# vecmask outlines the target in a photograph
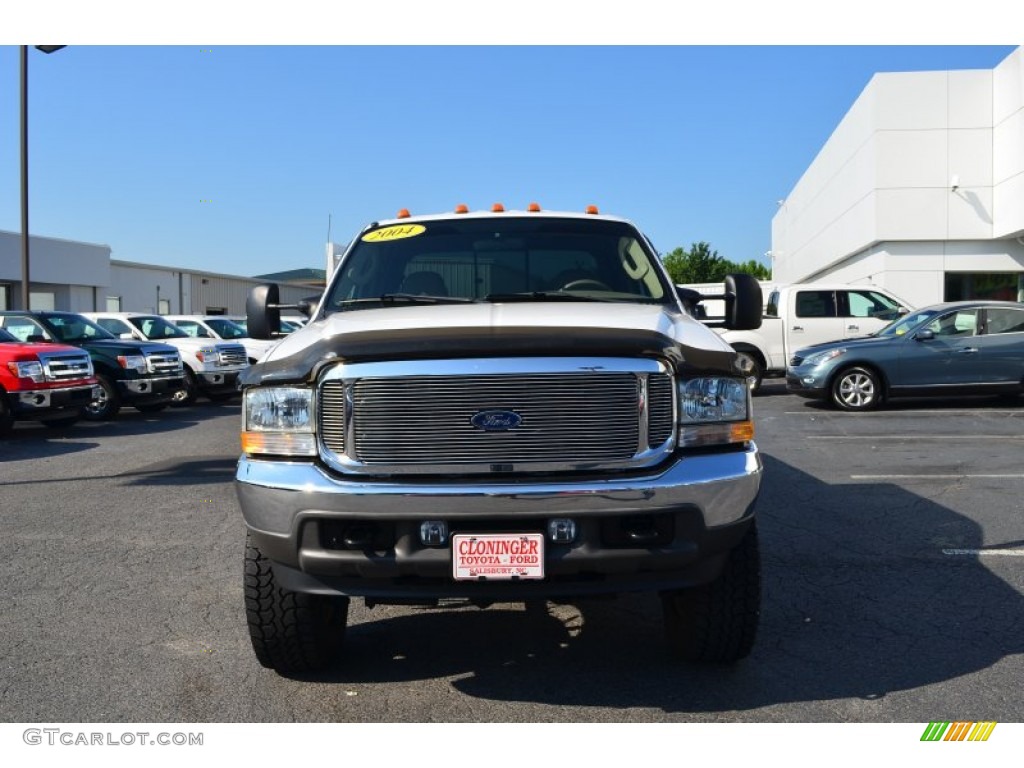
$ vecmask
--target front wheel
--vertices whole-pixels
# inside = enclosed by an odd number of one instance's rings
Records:
[[[115,418],[121,407],[121,399],[117,391],[115,382],[105,376],[99,376],[98,381],[100,392],[98,397],[83,409],[83,415],[86,419],[95,421],[108,420]]]
[[[252,647],[260,664],[281,674],[305,673],[325,667],[332,661],[339,649],[345,633],[349,603],[347,598],[293,592],[277,585],[271,565],[247,535],[244,569],[244,591],[246,615]]]
[[[753,522],[739,544],[729,554],[723,571],[715,581],[702,586],[662,593],[662,604],[666,633],[671,652],[678,658],[691,662],[734,663],[748,656],[753,647],[759,622],[761,598],[760,555],[756,528]]]
[[[882,396],[881,382],[877,374],[867,368],[859,367],[852,367],[841,371],[833,381],[830,392],[831,400],[836,407],[848,411],[866,411],[874,408],[881,402]]]
[[[184,371],[183,387],[174,393],[172,401],[172,405],[177,407],[190,405],[194,404],[198,396],[198,383],[195,375],[187,366]]]

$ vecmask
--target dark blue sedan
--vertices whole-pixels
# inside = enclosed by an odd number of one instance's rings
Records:
[[[944,396],[974,394],[1024,394],[1024,307],[1023,303],[979,300],[937,304],[908,314],[870,336],[820,344],[798,350],[790,359],[786,377],[788,390],[803,397],[829,399],[836,407],[850,411],[868,410],[891,398],[907,396]]]

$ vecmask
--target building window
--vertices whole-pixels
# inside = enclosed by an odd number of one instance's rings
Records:
[[[11,286],[8,284],[0,284],[0,311],[10,309],[10,290]]]
[[[159,299],[158,304],[157,313],[163,315],[170,314],[171,310],[170,303],[170,299]]]
[[[1024,274],[1016,273],[945,273],[944,301],[968,300],[972,299],[993,300],[1020,301],[1024,290]]]
[[[52,311],[56,310],[55,294],[52,292],[30,292],[29,299],[32,310],[41,310]]]
[[[119,296],[108,296],[106,299],[106,307],[105,311],[110,312],[121,312],[122,298]]]
[[[227,314],[227,307],[212,307],[206,306],[206,315],[223,315]]]

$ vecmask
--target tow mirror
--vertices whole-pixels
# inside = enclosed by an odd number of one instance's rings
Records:
[[[246,307],[247,329],[250,337],[257,339],[272,339],[280,336],[280,319],[279,290],[277,284],[266,284],[256,286],[250,290],[246,300]]]
[[[759,328],[762,322],[762,291],[759,281],[749,274],[738,273],[725,276],[722,294],[702,294],[679,284],[675,288],[679,300],[691,315],[700,320],[710,327],[723,327],[730,330],[751,330]],[[725,317],[721,320],[707,321],[707,316],[700,304],[706,300],[722,300],[725,305]]]

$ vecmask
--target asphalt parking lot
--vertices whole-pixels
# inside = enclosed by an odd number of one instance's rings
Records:
[[[759,506],[765,597],[760,635],[752,657],[732,668],[681,666],[666,655],[658,599],[645,595],[528,610],[520,603],[477,608],[352,607],[345,653],[329,672],[303,679],[286,679],[258,666],[249,646],[242,606],[241,565],[244,530],[232,487],[239,420],[238,405],[201,405],[148,416],[127,408],[118,422],[85,423],[59,435],[22,423],[0,445],[0,503],[6,552],[0,574],[9,594],[0,628],[0,720],[7,722],[202,722],[206,721],[489,722],[835,722],[1022,721],[1024,662],[1024,400],[907,401],[873,414],[844,414],[787,394],[779,381],[769,381],[756,401],[757,437],[767,468]]]

